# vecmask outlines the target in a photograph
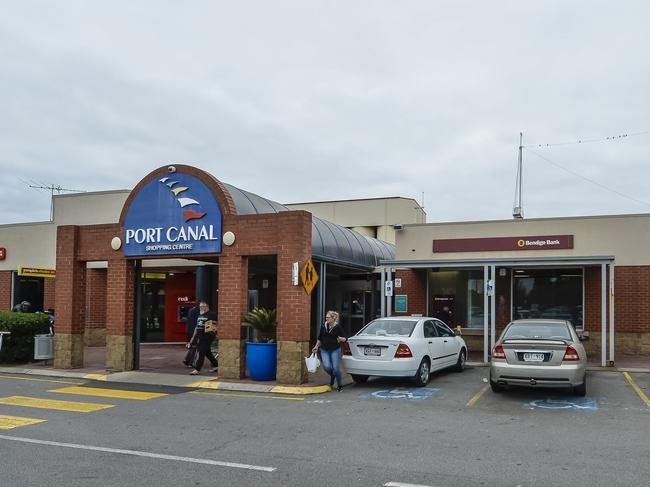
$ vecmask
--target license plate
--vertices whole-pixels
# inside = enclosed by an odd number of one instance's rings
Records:
[[[381,351],[379,347],[364,347],[364,355],[369,356],[379,356],[381,355]]]
[[[544,354],[540,353],[524,353],[523,359],[527,362],[542,362],[544,359]]]

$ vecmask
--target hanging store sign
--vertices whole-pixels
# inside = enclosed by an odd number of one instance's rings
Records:
[[[124,256],[136,256],[221,253],[222,212],[213,194],[207,186],[197,178],[177,171],[170,176],[154,180],[145,185],[132,200],[125,219],[124,232]]]
[[[433,253],[456,252],[504,251],[541,250],[574,249],[574,235],[549,235],[547,236],[525,236],[478,238],[447,239],[433,240]]]
[[[33,277],[56,278],[56,270],[54,269],[37,268],[24,266],[19,266],[17,271],[18,276],[29,277]]]

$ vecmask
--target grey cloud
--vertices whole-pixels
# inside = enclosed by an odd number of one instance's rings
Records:
[[[401,195],[420,199],[423,191],[430,221],[509,218],[514,193],[518,132],[524,130],[526,144],[547,143],[648,129],[650,65],[644,62],[649,40],[645,23],[650,7],[640,2],[627,2],[613,9],[609,2],[407,2],[194,2],[191,9],[169,1],[100,4],[83,2],[23,2],[9,6],[0,21],[0,105],[0,169],[15,190],[0,190],[0,204],[5,210],[0,223],[43,219],[50,213],[47,196],[26,188],[19,178],[90,190],[130,188],[153,168],[174,161],[189,162],[210,171],[221,180],[281,202]],[[524,195],[526,216],[545,216],[648,211],[648,206],[605,191],[525,152]],[[533,150],[617,191],[644,200],[650,135],[621,142]],[[34,7],[45,15],[33,16]]]

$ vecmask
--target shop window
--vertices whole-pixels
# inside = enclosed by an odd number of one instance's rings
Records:
[[[428,314],[439,319],[449,326],[453,328],[459,325],[465,328],[483,328],[484,300],[484,281],[482,269],[456,269],[452,270],[436,270],[429,273],[429,297]]]
[[[29,304],[29,311],[34,312],[43,310],[44,298],[44,277],[20,276],[14,273],[13,298],[12,308],[13,307],[26,300]]]
[[[583,269],[515,269],[513,273],[513,319],[541,318],[569,320],[577,329],[583,329]]]

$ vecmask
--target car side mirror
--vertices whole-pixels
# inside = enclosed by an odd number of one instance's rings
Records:
[[[578,337],[580,342],[588,341],[589,340],[589,336],[582,335]]]

